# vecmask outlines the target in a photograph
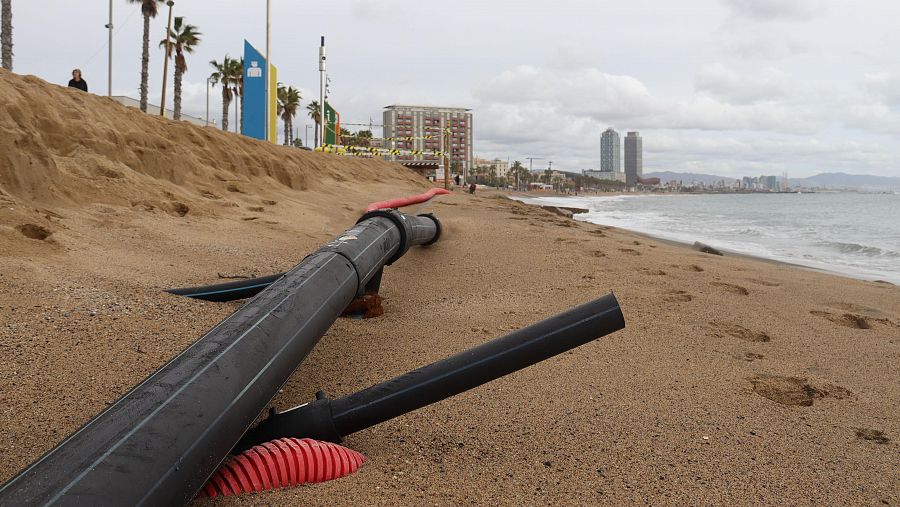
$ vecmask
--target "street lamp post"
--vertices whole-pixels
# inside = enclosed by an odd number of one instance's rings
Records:
[[[326,60],[325,37],[322,35],[319,54],[320,86],[319,117],[319,140],[320,146],[324,146],[325,142],[325,98],[326,76]]]
[[[106,27],[108,31],[108,97],[112,97],[112,73],[113,51],[113,0],[110,0],[109,5],[109,21]]]
[[[160,109],[160,116],[165,117],[166,90],[168,67],[168,62],[170,54],[170,39],[174,1],[170,0],[166,3],[169,7],[168,24],[166,34],[166,45],[164,57],[164,68]]]
[[[210,88],[213,77],[207,78],[206,97],[206,126],[208,127],[210,122],[209,118],[210,112]]]
[[[267,0],[266,5],[267,10],[266,17],[266,63],[267,67],[265,73],[267,77],[265,84],[266,96],[266,104],[265,108],[266,114],[265,118],[266,128],[266,140],[274,142],[276,141],[277,132],[269,132],[270,128],[270,118],[272,111],[270,111],[272,96],[274,92],[271,88],[271,77],[269,74],[272,68],[271,59],[271,0]]]

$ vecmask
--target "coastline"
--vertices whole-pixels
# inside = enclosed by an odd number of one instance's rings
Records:
[[[842,271],[835,265],[818,266],[757,254],[741,251],[727,246],[723,247],[714,244],[713,247],[729,256],[793,267],[818,273],[822,273],[849,279],[863,281],[893,285],[898,285],[895,282],[847,270]],[[660,242],[693,250],[693,245],[691,241],[662,236],[654,233],[623,227],[617,225],[599,224],[579,217],[587,213],[574,213],[572,218],[582,222],[614,228]],[[537,207],[548,206],[566,208],[566,206],[551,204],[543,205],[532,202],[528,202],[521,199],[550,198],[578,198],[582,197],[555,193],[551,195],[536,196],[521,192],[507,193],[506,197],[512,200]],[[618,193],[591,194],[583,197],[618,197],[624,196],[641,197],[659,196],[655,194],[646,194]],[[714,243],[716,238],[699,238],[695,240],[704,243]],[[674,195],[702,195],[700,194],[670,194]]]

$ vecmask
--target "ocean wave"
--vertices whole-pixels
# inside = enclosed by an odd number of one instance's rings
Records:
[[[826,241],[821,241],[816,244],[847,254],[857,254],[869,257],[877,257],[900,258],[900,252],[884,249],[878,247],[853,243]]]
[[[746,228],[737,231],[737,234],[741,235],[758,237],[766,235],[762,230],[752,228]]]

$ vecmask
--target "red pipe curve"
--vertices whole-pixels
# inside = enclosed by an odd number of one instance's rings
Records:
[[[228,496],[331,480],[346,476],[358,470],[365,460],[362,454],[337,444],[310,439],[282,438],[252,448],[228,459],[210,479],[198,496],[213,498],[220,496]]]
[[[382,209],[398,208],[415,204],[423,203],[428,201],[437,195],[451,194],[448,190],[440,188],[434,188],[422,194],[406,197],[376,202],[369,204],[365,211],[367,212]]]

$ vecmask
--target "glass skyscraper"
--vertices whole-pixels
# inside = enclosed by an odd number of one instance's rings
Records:
[[[607,128],[601,135],[601,171],[605,172],[617,173],[621,172],[620,139],[619,133],[611,128]]]

